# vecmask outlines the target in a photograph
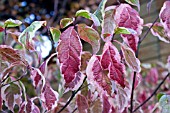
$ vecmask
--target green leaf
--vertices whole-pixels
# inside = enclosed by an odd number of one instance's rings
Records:
[[[67,27],[68,26],[73,23],[74,20],[76,19],[72,18],[64,18],[62,19],[61,19],[60,23],[60,27],[63,28]]]
[[[100,37],[97,31],[94,29],[90,27],[85,24],[78,24],[78,32],[81,39],[87,42],[92,45],[93,53],[94,54],[95,54],[99,51],[100,47]]]
[[[16,27],[21,25],[22,23],[22,22],[18,20],[9,19],[5,21],[4,26],[7,27]]]
[[[139,0],[125,0],[126,2],[132,5],[137,6],[139,11],[140,11],[140,4]]]
[[[119,27],[115,29],[115,34],[136,34],[138,33],[134,30],[129,28],[121,27]]]
[[[53,40],[55,43],[58,42],[59,38],[61,34],[60,30],[56,28],[51,27],[50,30],[50,31],[52,35]]]
[[[162,109],[161,113],[170,113],[170,95],[164,95],[160,98],[159,103],[162,108]]]
[[[100,4],[99,5],[99,6],[95,12],[94,11],[94,15],[96,15],[100,22],[101,23],[102,23],[104,16],[104,11],[105,5],[107,1],[108,0],[102,0]]]
[[[77,11],[75,16],[78,17],[79,16],[89,19],[91,19],[90,12],[86,10],[80,10],[78,11]]]
[[[160,99],[164,94],[163,93],[159,93],[158,95],[157,93],[157,99],[160,100]]]
[[[31,25],[26,28],[20,35],[18,39],[20,43],[24,45],[25,46],[27,46],[26,42],[27,44],[27,41],[31,41],[32,39],[35,35],[36,31],[44,25],[46,25],[46,21],[34,21]],[[28,38],[30,39],[27,39]]]

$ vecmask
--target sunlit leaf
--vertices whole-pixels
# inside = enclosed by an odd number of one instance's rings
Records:
[[[18,20],[9,19],[5,21],[4,26],[7,27],[16,27],[21,25],[22,23],[22,22]]]
[[[76,13],[75,17],[76,15],[76,17],[81,16],[88,19],[91,19],[90,12],[86,10],[78,10]]]
[[[159,103],[162,108],[161,113],[169,113],[170,111],[170,95],[164,95],[160,98]]]
[[[73,18],[65,18],[61,19],[60,23],[60,27],[63,28],[67,27],[68,26],[73,23],[75,19]]]
[[[78,24],[78,31],[80,38],[92,45],[93,53],[94,54],[95,54],[99,51],[100,47],[100,37],[97,31],[90,27],[84,24]]]
[[[18,41],[24,45],[24,47],[31,49],[30,48],[29,46],[32,46],[28,44],[31,44],[32,39],[35,35],[36,31],[42,27],[44,25],[46,25],[46,21],[34,21],[31,25],[26,28],[20,35],[18,40],[20,40]]]
[[[125,0],[126,2],[132,5],[137,6],[139,11],[140,11],[140,4],[139,0]]]
[[[50,31],[52,35],[53,40],[55,43],[58,42],[59,38],[61,34],[60,30],[56,28],[50,27]]]
[[[100,22],[101,23],[102,23],[104,16],[104,11],[105,5],[107,1],[108,0],[102,0],[99,5],[97,9],[94,13],[94,15],[96,15]]]
[[[1,89],[2,93],[2,98],[5,102],[5,104],[8,108],[9,110],[13,111],[15,105],[17,104],[19,107],[22,102],[22,97],[21,99],[22,95],[22,90],[18,82],[14,82],[16,83],[12,83],[2,87]]]

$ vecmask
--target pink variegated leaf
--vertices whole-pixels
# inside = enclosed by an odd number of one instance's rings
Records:
[[[115,19],[116,22],[119,28],[120,27],[130,28],[136,31],[138,36],[139,35],[140,35],[142,31],[143,27],[143,19],[141,18],[140,17],[138,12],[129,5],[127,4],[122,4],[118,6],[116,10],[115,17],[114,15]]]
[[[161,23],[157,22],[156,22],[151,29],[151,33],[155,36],[156,36],[162,41],[167,42],[165,43],[170,43],[170,34],[168,37],[168,31],[166,31],[166,30]],[[145,26],[149,27],[153,24],[151,23],[147,23],[149,24],[145,24]]]
[[[111,80],[117,81],[117,83],[118,83],[123,87],[125,87],[124,79],[123,75],[124,77],[125,68],[124,64],[121,63],[120,55],[117,49],[111,42],[107,42],[104,47],[101,59],[101,64],[103,68],[103,69],[108,70],[109,73],[108,74]]]
[[[117,108],[118,106],[118,111],[121,113],[124,111],[127,106],[128,108],[128,101],[130,101],[130,97],[129,99],[127,92],[129,91],[127,91],[121,87],[117,86],[117,94],[115,98],[116,98]],[[130,95],[130,94],[129,93],[129,95]]]
[[[104,41],[112,40],[110,39],[112,38],[115,28],[116,30],[116,24],[114,18],[115,11],[116,7],[114,6],[110,6],[109,8],[108,6],[105,10],[105,14],[102,26],[102,35],[101,35]]]
[[[126,64],[134,71],[139,73],[141,71],[140,62],[138,58],[136,58],[134,51],[125,44],[118,43],[121,45],[121,49],[123,54],[123,56],[125,59]]]
[[[31,99],[27,98],[27,101],[23,102],[20,108],[18,113],[40,113],[40,111],[38,107],[34,104],[33,99]]]
[[[75,81],[75,79],[77,75],[78,77],[77,72],[79,72],[80,68],[81,56],[82,49],[82,45],[80,41],[80,39],[77,33],[74,29],[74,27],[70,27],[67,29],[61,34],[59,44],[57,48],[59,62],[61,63],[60,69],[62,74],[64,77],[65,83],[68,84],[72,82],[74,79]]]
[[[110,110],[112,106],[110,105],[109,98],[104,94],[102,95],[103,103],[103,109],[102,113],[109,113]]]
[[[135,52],[137,51],[137,49],[139,38],[137,35],[129,34],[124,34],[120,36],[122,37],[124,42]]]
[[[159,16],[161,23],[163,26],[165,30],[166,32],[167,30],[167,36],[170,37],[170,17],[169,19],[170,11],[170,7],[169,9],[170,5],[170,1],[166,1],[161,9]]]
[[[71,81],[73,82],[67,83],[65,83],[65,87],[67,90],[65,91],[70,90],[77,90],[81,85],[82,84],[85,77],[85,75],[79,71],[79,73],[78,71],[75,75],[75,78]]]
[[[2,59],[9,62],[9,63],[13,63],[18,61],[19,63],[21,61],[22,62],[27,66],[28,65],[26,60],[22,58],[21,54],[19,53],[20,52],[7,45],[0,45],[0,57],[2,57]]]
[[[44,107],[48,110],[46,111],[49,111],[55,108],[56,106],[57,108],[57,104],[59,99],[59,94],[51,88],[51,86],[46,82],[42,90],[41,95],[41,99],[43,102]]]
[[[126,43],[136,52],[139,38],[138,36],[142,33],[143,25],[143,19],[141,19],[138,12],[129,5],[127,4],[121,4],[121,6],[120,4],[116,10],[115,16],[115,20],[118,27],[123,27],[132,29],[138,33],[134,35],[135,34],[128,34],[124,35],[122,34],[121,36]]]
[[[152,84],[157,84],[158,80],[159,72],[158,74],[158,69],[156,68],[151,68],[147,74],[146,79],[147,83]]]
[[[85,24],[79,24],[78,27],[78,32],[81,39],[87,42],[92,45],[93,53],[94,54],[95,54],[99,51],[100,47],[100,37],[97,31],[91,27],[90,27]]]
[[[98,90],[99,94],[103,93],[105,90],[107,93],[107,94],[111,95],[112,91],[112,86],[111,86],[112,84],[108,76],[107,75],[108,71],[105,71],[102,67],[101,63],[100,62],[100,57],[98,56],[94,56],[96,55],[92,56],[87,66],[86,72],[87,76],[88,79],[91,84]]]
[[[86,98],[86,97],[80,94],[78,94],[76,98],[76,101],[78,108],[79,113],[87,113],[87,109],[89,108],[87,99]]]
[[[9,84],[2,87],[1,86],[2,100],[6,101],[5,102],[6,107],[7,106],[9,110],[13,111],[15,105],[21,106],[20,105],[22,102],[22,97],[21,99],[22,95],[22,90],[19,84],[19,82],[15,82],[10,84]],[[16,79],[12,78],[11,78],[12,81]],[[8,83],[7,81],[4,83]]]

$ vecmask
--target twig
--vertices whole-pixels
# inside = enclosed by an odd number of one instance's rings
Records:
[[[140,37],[139,44],[146,38],[146,37],[150,31],[151,29],[157,21],[159,19],[159,15],[152,24],[145,34],[141,39]]]
[[[150,96],[141,104],[136,108],[134,108],[136,109],[132,111],[135,112],[141,107],[145,104],[154,96],[161,86],[169,76],[170,74],[169,72],[162,81],[156,88]]]
[[[83,82],[79,88],[75,91],[73,91],[71,97],[70,98],[67,102],[57,113],[61,113],[70,103],[74,97],[77,93],[79,91],[80,91],[83,85],[86,80],[87,76],[86,76],[83,81]]]
[[[134,88],[135,84],[136,74],[138,73],[134,72],[133,81],[132,85],[131,98],[130,105],[131,103],[130,113],[134,112],[133,111],[133,100],[134,90],[135,86]]]
[[[18,81],[22,79],[26,74],[24,74],[17,79],[8,83],[0,85],[2,86],[0,87],[3,87],[9,84],[11,84]]]

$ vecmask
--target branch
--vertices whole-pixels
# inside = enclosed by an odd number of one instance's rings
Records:
[[[80,91],[83,85],[86,80],[87,76],[86,76],[83,81],[83,82],[79,88],[75,91],[73,91],[71,96],[69,100],[67,102],[57,113],[61,113],[70,103],[77,93],[79,91]]]
[[[141,107],[145,104],[154,96],[161,86],[169,76],[170,74],[169,72],[162,81],[156,88],[150,96],[151,97],[149,97],[141,104],[136,108],[134,108],[136,109],[132,111],[135,112]]]

